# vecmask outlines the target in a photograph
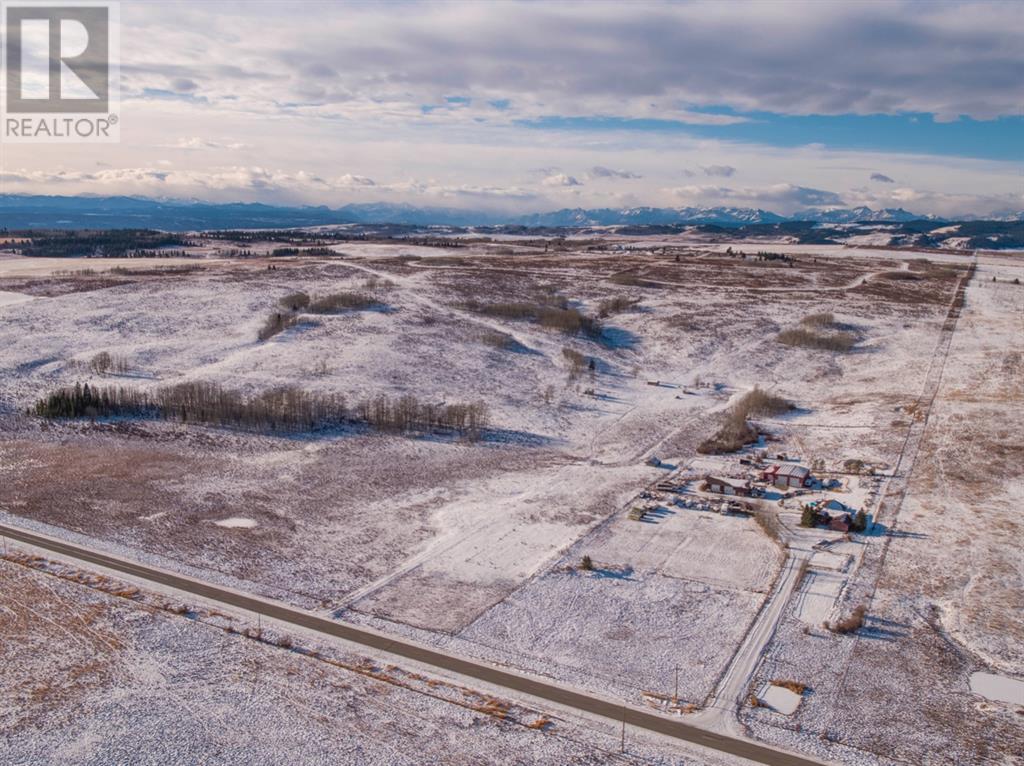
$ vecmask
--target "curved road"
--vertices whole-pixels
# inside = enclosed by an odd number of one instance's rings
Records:
[[[600,716],[735,756],[774,766],[821,766],[820,762],[737,736],[712,732],[682,720],[650,711],[628,707],[622,703],[551,681],[446,653],[403,638],[393,637],[372,629],[337,622],[285,604],[97,551],[48,536],[0,524],[0,535],[85,563],[100,566],[157,584],[170,587],[226,606],[245,610],[288,624],[455,673],[583,712]]]

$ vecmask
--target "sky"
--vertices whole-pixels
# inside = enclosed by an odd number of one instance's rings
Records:
[[[785,215],[810,207],[896,207],[939,216],[1002,214],[1024,210],[1024,2],[611,3],[397,2],[386,3],[213,2],[121,2],[119,144],[7,144],[0,147],[0,193],[128,195],[319,205],[377,202],[523,212],[575,207],[756,206]]]

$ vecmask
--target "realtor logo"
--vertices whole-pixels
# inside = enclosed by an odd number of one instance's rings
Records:
[[[118,115],[110,113],[117,97],[117,6],[113,3],[67,3],[61,5],[8,3],[4,7],[4,82],[6,90],[2,138],[7,141],[77,142],[119,140]]]

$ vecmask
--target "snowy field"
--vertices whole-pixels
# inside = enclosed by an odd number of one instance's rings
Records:
[[[771,447],[836,472],[849,460],[894,465],[957,280],[955,267],[884,251],[802,250],[792,262],[743,259],[713,250],[651,248],[616,253],[479,246],[447,248],[357,243],[334,247],[336,257],[207,259],[192,273],[55,275],[40,265],[0,261],[0,291],[36,297],[0,305],[0,508],[12,518],[310,608],[639,702],[644,691],[667,694],[680,667],[680,696],[699,707],[707,700],[776,580],[782,557],[779,547],[753,519],[677,507],[647,523],[626,516],[639,493],[671,472],[737,467],[734,457],[697,458],[696,446],[720,426],[730,402],[757,385],[794,402],[794,413],[762,421]],[[353,426],[284,436],[157,421],[43,421],[25,412],[48,391],[77,382],[153,389],[184,381],[206,381],[254,395],[284,384],[344,396],[350,406],[379,394],[411,394],[429,402],[486,402],[492,422],[479,442],[445,435],[387,436]],[[315,296],[344,291],[373,295],[374,309],[300,316],[297,324],[263,342],[256,335],[282,297],[299,289]],[[617,297],[596,335],[577,335],[480,310],[488,304],[541,302],[554,294],[592,318]],[[822,311],[857,340],[849,354],[783,345],[775,335]],[[1019,673],[1013,641],[992,642],[1002,628],[950,606],[942,618],[961,640],[987,645],[992,662]],[[814,575],[794,635],[825,612],[835,586]],[[88,363],[103,350],[128,360],[125,372],[98,374]],[[844,485],[849,502],[870,503],[878,487],[852,476]],[[966,586],[983,612],[996,580]],[[800,514],[788,506],[780,516],[790,526]],[[578,569],[584,554],[594,560],[593,572]],[[821,556],[817,568],[843,569]]]
[[[833,572],[811,572],[769,651],[760,679],[793,678],[811,687],[797,715],[785,719],[772,712],[753,708],[746,714],[757,735],[796,748],[864,762],[936,764],[959,763],[1017,763],[1024,748],[1024,695],[1019,681],[1024,677],[1024,565],[1018,541],[1024,530],[1020,515],[1024,489],[1019,477],[1024,386],[1024,290],[1011,281],[1024,275],[1024,263],[1005,261],[997,266],[983,264],[969,287],[905,499],[864,628],[853,636],[839,636],[820,629],[824,603],[831,598],[839,575]],[[1015,699],[988,698],[975,687],[980,673],[1003,680],[999,687],[1016,691]]]
[[[4,595],[0,619],[3,683],[0,687],[0,725],[5,733],[0,752],[4,763],[112,764],[338,764],[588,764],[625,763],[689,766],[731,766],[729,758],[693,754],[681,745],[631,731],[625,755],[620,753],[619,732],[613,723],[565,717],[357,655],[238,623],[231,618],[106,580],[90,587],[64,579],[78,574],[65,569],[59,578],[0,559],[0,590]]]

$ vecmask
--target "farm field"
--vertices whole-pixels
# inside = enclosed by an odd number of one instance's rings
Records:
[[[622,755],[614,726],[525,707],[506,699],[288,635],[257,628],[197,606],[64,567],[50,566],[47,574],[21,563],[21,555],[13,551],[0,564],[4,609],[0,617],[4,682],[0,697],[0,722],[4,726],[4,762],[107,764],[113,761],[146,764],[178,762],[285,764],[355,762],[371,764],[484,763],[496,758],[506,763],[600,764],[609,762],[732,766],[729,758],[681,753],[653,737],[631,735],[628,752]]]
[[[229,258],[210,245],[164,270],[133,262],[121,269],[0,259],[0,519],[471,656],[642,705],[674,693],[696,713],[709,704],[781,579],[792,550],[811,562],[757,677],[792,675],[807,655],[806,682],[816,690],[790,718],[759,708],[740,715],[756,735],[799,749],[824,732],[860,757],[883,758],[838,712],[895,682],[858,672],[840,675],[830,656],[879,669],[895,660],[885,652],[947,652],[959,662],[955,685],[941,685],[942,703],[999,721],[1017,736],[1013,710],[978,711],[965,685],[970,672],[985,669],[1020,676],[1020,566],[1002,540],[1016,531],[1010,510],[1020,485],[975,488],[969,476],[1010,469],[1020,388],[1020,289],[1006,282],[1021,271],[1014,257],[983,257],[971,287],[896,526],[854,536],[800,528],[799,498],[757,500],[754,515],[722,514],[665,500],[651,516],[630,518],[641,494],[672,477],[750,474],[735,454],[697,454],[747,393],[758,387],[793,404],[787,412],[754,416],[762,441],[741,454],[780,453],[836,480],[827,496],[874,512],[913,425],[926,416],[919,402],[967,257],[906,257],[890,251],[780,251],[777,258],[740,257],[693,241],[633,242],[627,252],[559,242],[557,250],[510,241],[449,246],[352,242],[313,255],[271,256],[272,244],[255,244],[250,258]],[[142,415],[48,418],[32,413],[38,401],[75,383],[155,395],[176,385],[212,385],[251,399],[288,387],[344,401],[346,416],[315,428],[253,429]],[[475,430],[379,428],[362,416],[378,401],[406,396],[434,407],[480,404],[487,423]],[[846,608],[847,583],[861,582],[862,562],[887,549],[870,619],[903,625],[888,642],[834,635],[820,626]],[[600,763],[589,749],[533,749],[534,761]],[[466,754],[515,751],[524,735],[501,732]],[[411,728],[395,759],[412,758],[421,739]],[[963,527],[979,513],[990,520],[968,537]],[[911,702],[891,703],[910,717],[921,713]],[[848,338],[845,351],[819,345]],[[874,478],[851,467],[877,466]],[[187,675],[187,653],[173,659]],[[314,695],[296,706],[322,707]]]

